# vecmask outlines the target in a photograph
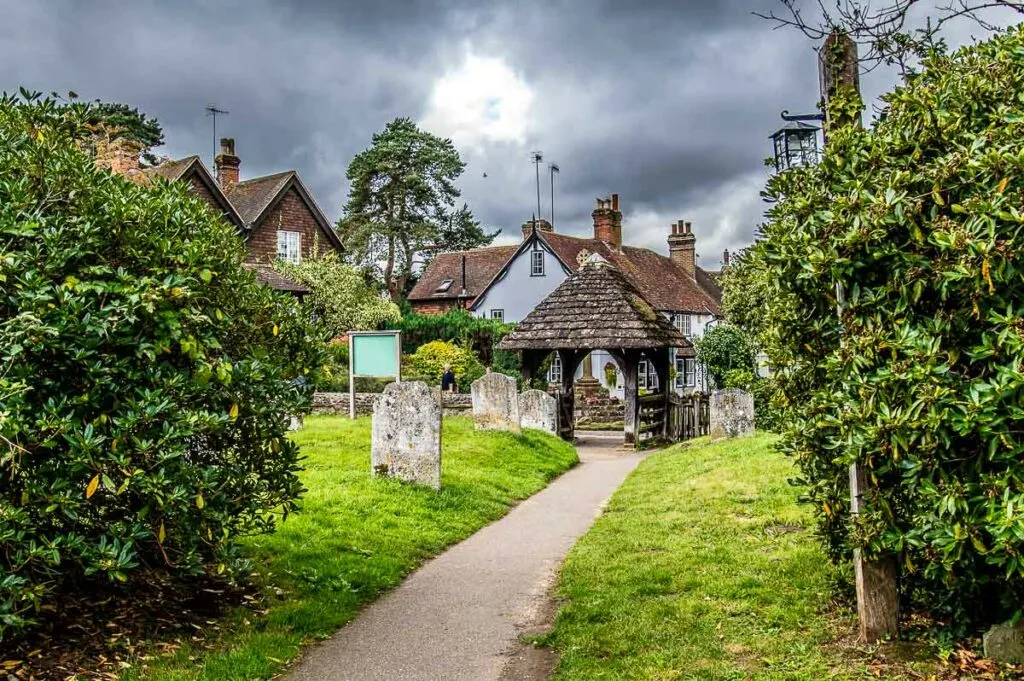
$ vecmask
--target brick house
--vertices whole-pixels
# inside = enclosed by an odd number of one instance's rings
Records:
[[[623,244],[623,227],[618,195],[598,200],[593,215],[593,237],[583,238],[557,234],[547,220],[530,221],[522,225],[522,240],[518,246],[500,246],[439,255],[428,266],[407,299],[415,311],[424,314],[436,314],[455,307],[462,307],[474,315],[513,323],[524,318],[588,258],[596,253],[620,270],[642,294],[690,340],[700,337],[706,328],[721,318],[722,292],[715,274],[696,266],[696,237],[689,222],[681,221],[672,225],[667,239],[668,255]],[[691,347],[673,353],[675,389],[681,393],[709,388],[706,373],[696,361]],[[622,392],[621,376],[609,382],[615,363],[604,351],[594,351],[589,360],[595,378],[613,394]],[[639,379],[641,388],[655,389],[658,379],[652,365],[642,361]],[[561,381],[559,364],[555,360],[548,378],[554,383]]]
[[[244,180],[240,179],[241,160],[234,152],[234,139],[222,138],[220,152],[215,159],[217,179],[212,176],[197,155],[170,161],[142,171],[147,176],[185,182],[233,225],[245,242],[247,257],[246,266],[255,270],[261,282],[273,288],[302,296],[308,289],[275,271],[272,264],[277,258],[296,263],[313,255],[333,251],[340,253],[343,249],[340,239],[328,220],[294,170]]]

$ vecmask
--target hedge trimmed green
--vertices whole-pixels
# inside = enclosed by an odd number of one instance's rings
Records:
[[[23,91],[20,96],[0,97],[0,638],[24,626],[62,583],[87,576],[127,582],[135,568],[150,566],[191,573],[207,569],[225,572],[241,566],[232,541],[241,534],[270,531],[278,513],[292,510],[300,493],[297,446],[286,437],[288,414],[302,413],[309,403],[309,388],[295,381],[323,364],[322,341],[289,298],[261,286],[244,267],[241,240],[204,202],[179,184],[142,185],[100,169],[85,151],[82,124],[88,114]]]
[[[847,558],[853,547],[897,553],[902,567],[901,587],[906,598],[962,625],[997,620],[1019,612],[1024,601],[1024,185],[1024,28],[1018,27],[987,42],[948,55],[936,51],[925,58],[921,70],[884,98],[885,110],[872,128],[831,129],[824,157],[817,166],[785,172],[770,180],[766,195],[773,203],[764,235],[743,265],[763,272],[767,287],[750,286],[750,293],[771,291],[764,309],[759,338],[778,371],[778,382],[789,404],[784,448],[797,458],[827,546],[834,559]],[[864,512],[855,524],[849,515],[848,465],[859,460],[872,481]],[[834,102],[833,114],[847,117],[861,105],[849,92]],[[846,289],[841,324],[837,318],[836,283]]]

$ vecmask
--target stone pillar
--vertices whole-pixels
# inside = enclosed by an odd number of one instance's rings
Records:
[[[592,353],[587,353],[583,360],[583,369],[581,378],[575,383],[575,390],[581,397],[586,398],[595,395],[601,386],[599,380],[594,376],[593,367]]]

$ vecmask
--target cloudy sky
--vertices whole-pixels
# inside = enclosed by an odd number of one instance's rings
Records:
[[[504,230],[498,242],[518,240],[520,224],[536,210],[535,175],[529,152],[543,150],[542,214],[550,213],[547,161],[561,166],[556,182],[556,230],[577,235],[589,234],[595,198],[619,193],[624,215],[624,241],[665,252],[670,223],[681,218],[693,221],[701,265],[716,270],[723,250],[747,246],[765,207],[758,194],[767,176],[768,135],[780,126],[779,111],[811,111],[818,96],[814,45],[794,30],[777,30],[751,12],[781,7],[778,0],[544,0],[513,3],[484,0],[216,0],[0,0],[0,90],[75,91],[84,98],[128,102],[162,121],[167,144],[160,152],[173,158],[199,152],[210,163],[214,135],[203,107],[211,103],[231,113],[218,122],[218,136],[234,136],[244,178],[296,168],[331,220],[339,217],[346,195],[345,171],[349,162],[391,118],[410,117],[434,133],[452,138],[469,167],[461,181],[464,198],[488,228]],[[894,83],[894,74],[879,70],[864,77],[866,95],[875,96]],[[955,44],[969,40],[978,27],[960,24],[949,37]]]

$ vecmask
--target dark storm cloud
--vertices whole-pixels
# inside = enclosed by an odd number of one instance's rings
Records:
[[[663,250],[670,221],[693,219],[704,266],[716,268],[722,249],[747,245],[764,208],[758,194],[766,177],[767,135],[778,127],[780,109],[811,110],[818,95],[813,47],[796,31],[777,31],[750,11],[777,6],[777,0],[606,1],[556,0],[515,3],[445,0],[409,2],[301,0],[145,1],[0,0],[0,89],[75,90],[84,97],[128,102],[159,118],[165,127],[168,156],[199,153],[209,162],[214,141],[204,106],[212,102],[232,113],[218,123],[218,135],[235,137],[244,177],[295,167],[331,218],[338,217],[345,197],[344,171],[353,156],[368,145],[371,135],[397,115],[422,120],[430,113],[432,89],[439,78],[458,69],[467,53],[503,59],[533,94],[524,140],[456,141],[469,165],[463,180],[464,197],[488,227],[502,227],[508,240],[537,207],[530,151],[538,148],[559,165],[556,219],[559,232],[588,233],[594,198],[618,192],[623,200],[627,240]],[[889,82],[874,75],[865,82],[873,95]],[[542,214],[549,212],[545,172]]]

